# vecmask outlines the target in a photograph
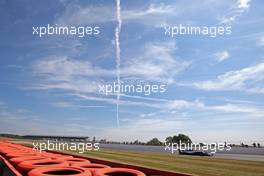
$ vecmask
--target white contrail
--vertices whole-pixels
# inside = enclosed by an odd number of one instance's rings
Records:
[[[120,36],[122,21],[121,17],[121,13],[120,0],[116,0],[116,11],[117,21],[117,25],[115,29],[115,36],[116,54],[116,68],[117,84],[120,85]],[[117,96],[116,113],[117,127],[119,127],[119,105],[120,95],[118,91]]]

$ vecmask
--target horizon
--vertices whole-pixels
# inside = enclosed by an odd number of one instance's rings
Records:
[[[35,135],[29,134],[23,134],[25,135],[20,134],[2,133],[0,133],[0,138],[12,138],[17,139],[14,136],[25,138],[23,137],[43,137],[41,138],[48,137],[66,137],[73,138],[77,137],[90,139],[87,141],[92,141],[95,137],[95,141],[99,142],[104,141],[103,143],[115,143],[124,144],[135,145],[139,145],[144,144],[144,145],[156,137],[149,138],[149,140],[141,141],[137,139],[132,141],[124,141],[126,140],[121,141],[109,140],[105,138],[99,138],[99,139],[95,136],[76,136],[66,135],[68,136],[62,135],[44,135],[38,134],[40,135],[33,134]],[[241,144],[246,145],[250,146],[249,147],[253,146],[254,143],[257,144],[262,144],[257,141],[255,141],[252,143],[248,143],[241,141],[239,142],[241,143],[237,143],[230,141],[218,141],[220,142],[214,141],[205,142],[203,141],[192,141],[192,143],[193,145],[202,143],[204,144],[208,144],[212,145],[214,143],[227,143],[231,145],[233,145],[240,146]],[[160,142],[165,143],[166,143],[166,139],[163,139],[157,138]],[[5,135],[10,135],[13,137],[8,137]],[[174,136],[178,134],[176,134],[175,135],[171,135],[172,138]],[[53,141],[55,140],[46,140],[49,141]],[[57,138],[55,141],[58,141]],[[171,136],[168,136],[166,137],[170,137]],[[134,142],[139,142],[137,143]],[[179,134],[181,134],[180,132]],[[19,137],[18,139],[20,139]],[[6,137],[3,137],[4,136]]]

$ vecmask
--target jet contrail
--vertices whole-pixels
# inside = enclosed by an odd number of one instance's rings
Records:
[[[121,17],[121,13],[120,0],[116,0],[116,11],[117,21],[117,25],[115,29],[115,36],[116,54],[116,68],[117,84],[120,85],[120,36],[122,21]],[[117,127],[119,127],[119,105],[120,95],[118,91],[117,96],[116,113]]]

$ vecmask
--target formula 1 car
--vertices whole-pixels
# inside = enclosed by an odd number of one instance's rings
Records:
[[[202,156],[213,156],[213,154],[205,151],[201,151],[187,150],[180,150],[179,148],[179,154],[182,155],[187,155]]]

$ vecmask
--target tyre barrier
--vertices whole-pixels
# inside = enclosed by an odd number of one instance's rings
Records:
[[[24,161],[18,164],[18,170],[23,174],[27,174],[30,170],[41,167],[57,167],[66,166],[70,165],[66,162],[61,160],[47,159],[43,159],[41,160],[32,160]]]
[[[187,174],[176,173],[159,170],[155,169],[151,169],[127,164],[117,163],[110,161],[102,160],[93,158],[89,158],[72,154],[73,155],[66,154],[59,152],[54,151],[50,152],[44,151],[40,152],[29,147],[27,147],[17,144],[11,143],[7,141],[1,141],[0,137],[0,176],[55,176],[59,175],[68,176],[147,176],[191,176]]]
[[[106,168],[104,169],[100,169],[96,171],[95,172],[94,176],[147,176],[144,173],[137,170],[130,169],[124,168]]]
[[[10,161],[13,165],[17,165],[22,162],[24,161],[35,160],[47,159],[48,158],[40,155],[38,156],[27,156],[17,157],[10,159]]]
[[[80,167],[86,170],[87,170],[91,171],[93,175],[94,175],[97,170],[100,169],[109,168],[111,167],[103,164],[89,163],[91,164],[87,163],[76,163],[71,166],[76,167]]]
[[[60,175],[65,176],[92,176],[92,173],[89,171],[81,168],[71,167],[40,167],[42,168],[38,168],[31,170],[28,174],[28,176],[56,176]]]

